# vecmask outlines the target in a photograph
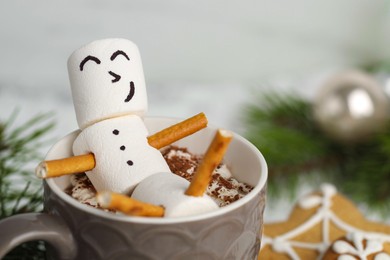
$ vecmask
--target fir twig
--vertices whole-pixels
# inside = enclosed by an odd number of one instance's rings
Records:
[[[308,101],[295,95],[283,95],[272,93],[264,93],[256,99],[256,103],[251,104],[246,107],[244,120],[247,127],[246,136],[263,152],[269,167],[269,190],[272,197],[282,195],[286,191],[294,193],[299,184],[298,180],[302,174],[306,174],[305,180],[319,182],[334,182],[338,189],[360,202],[365,202],[369,207],[384,210],[390,210],[390,155],[390,123],[385,131],[374,136],[363,143],[343,144],[327,137],[317,125],[312,115],[312,104]]]
[[[244,113],[247,130],[246,136],[262,151],[269,165],[270,177],[269,185],[270,189],[270,193],[279,194],[285,189],[285,185],[290,186],[293,192],[298,185],[298,174],[310,172],[322,167],[327,167],[329,163],[334,160],[333,156],[329,157],[326,151],[328,143],[326,138],[318,138],[318,128],[313,122],[311,107],[309,103],[300,97],[293,95],[287,95],[283,96],[272,91],[271,93],[264,93],[256,99],[257,102],[247,106]]]
[[[54,127],[54,123],[50,114],[37,115],[20,126],[13,127],[19,111],[15,110],[8,119],[0,123],[0,219],[6,218],[15,214],[31,212],[39,212],[42,208],[42,185],[40,180],[36,179],[30,166],[35,165],[41,157],[37,149],[46,143],[42,140],[43,136],[47,133]],[[23,244],[10,252],[4,259],[43,259],[45,254],[44,242],[40,241],[35,241]]]

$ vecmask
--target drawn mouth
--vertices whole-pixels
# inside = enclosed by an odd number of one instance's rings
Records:
[[[133,81],[131,81],[130,84],[130,88],[129,93],[125,100],[123,101],[125,102],[129,102],[133,97],[135,93],[135,87]]]

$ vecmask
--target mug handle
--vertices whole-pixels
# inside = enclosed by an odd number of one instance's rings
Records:
[[[22,244],[22,243],[34,240],[44,240],[54,247],[57,253],[57,259],[74,259],[76,255],[77,249],[76,243],[71,232],[64,222],[64,221],[57,217],[55,217],[46,213],[26,213],[24,214],[16,215],[3,219],[0,223],[0,259],[5,256],[5,254],[18,245]]]

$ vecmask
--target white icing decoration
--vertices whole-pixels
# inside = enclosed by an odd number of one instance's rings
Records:
[[[344,241],[336,241],[333,245],[332,249],[337,253],[340,254],[345,254],[349,253],[354,252],[354,249],[348,242]]]
[[[374,260],[390,260],[390,255],[386,253],[382,253],[384,252],[377,254],[374,258]]]
[[[362,259],[366,259],[368,255],[381,252],[384,249],[382,243],[378,240],[371,240],[367,239],[367,243],[366,248],[364,248],[363,241],[366,239],[363,233],[358,232],[355,232],[347,234],[347,240],[351,242],[352,244],[342,240],[336,241],[333,245],[332,249],[339,254],[349,254],[360,257]]]
[[[310,218],[299,226],[285,233],[273,238],[264,236],[262,241],[261,248],[267,245],[271,245],[274,250],[278,252],[287,254],[291,259],[298,260],[300,259],[294,249],[295,248],[299,248],[318,251],[321,257],[330,245],[330,232],[329,227],[331,223],[351,236],[354,243],[360,242],[359,238],[363,237],[368,240],[373,240],[373,242],[367,244],[367,248],[364,250],[362,245],[358,245],[359,250],[351,247],[352,249],[358,251],[356,252],[364,251],[367,255],[380,252],[383,244],[385,242],[390,242],[390,236],[384,234],[372,232],[367,232],[356,228],[340,219],[336,214],[331,211],[332,202],[332,198],[337,192],[336,188],[330,184],[321,185],[322,196],[316,195],[307,196],[300,201],[299,204],[302,208],[307,209],[314,207],[319,207],[316,213]],[[322,229],[322,242],[318,243],[303,242],[291,240],[295,237],[309,230],[320,223],[321,223]],[[389,254],[379,253],[374,260],[390,260]],[[351,256],[344,255],[337,258],[341,260],[355,260],[355,258],[351,258]]]
[[[337,191],[336,187],[334,185],[326,183],[322,184],[320,188],[324,194],[326,194],[331,197],[335,195],[336,195]]]
[[[356,260],[356,258],[349,255],[342,255],[338,257],[337,260]]]
[[[375,252],[379,252],[383,250],[383,243],[382,243],[378,241],[373,241],[369,240],[367,243],[366,249],[370,249]]]
[[[352,256],[348,255],[342,255],[338,257],[337,256],[337,260],[356,260],[356,258]]]
[[[299,201],[299,206],[304,209],[308,209],[321,205],[322,201],[322,197],[318,196],[307,196],[309,197],[305,197]]]
[[[282,253],[287,252],[290,257],[294,260],[299,260],[299,258],[294,251],[291,246],[287,241],[283,241],[280,239],[275,239],[274,244],[273,242],[272,247],[274,251]]]

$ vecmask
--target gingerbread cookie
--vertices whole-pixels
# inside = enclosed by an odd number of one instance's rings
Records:
[[[276,223],[266,223],[264,226],[263,238],[260,253],[258,258],[262,260],[271,259],[302,259],[306,260],[311,259],[320,259],[328,249],[331,244],[337,239],[347,235],[349,233],[358,232],[370,236],[380,236],[386,248],[390,242],[390,226],[384,224],[368,221],[352,202],[342,195],[338,193],[335,187],[329,184],[324,184],[319,191],[302,198],[293,209],[287,221]]]
[[[323,260],[353,260],[357,259],[368,260],[390,260],[390,244],[383,239],[381,235],[376,234],[365,234],[358,232],[354,232],[346,235],[346,236],[336,240],[328,249],[324,255]]]

